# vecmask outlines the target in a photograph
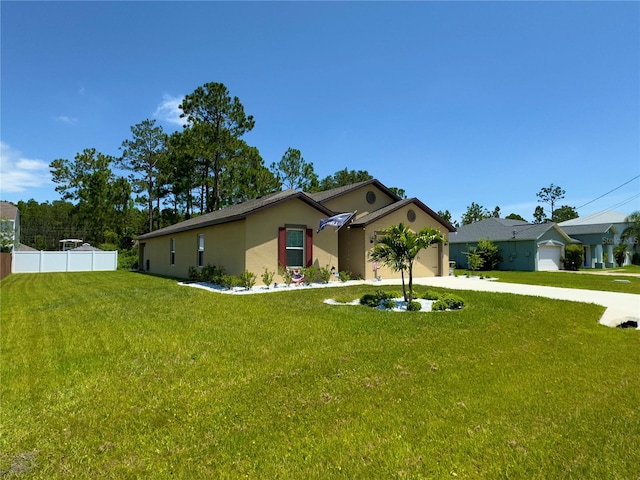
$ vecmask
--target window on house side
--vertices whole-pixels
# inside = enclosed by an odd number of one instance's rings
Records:
[[[170,241],[170,264],[171,266],[175,265],[175,255],[176,245],[175,238],[171,238]]]
[[[286,234],[286,251],[287,267],[304,267],[304,245],[305,231],[302,229],[287,229]]]
[[[197,263],[198,267],[203,267],[204,265],[204,234],[199,234],[198,237],[198,254]]]

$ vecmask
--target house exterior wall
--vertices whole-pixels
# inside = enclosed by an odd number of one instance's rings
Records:
[[[204,234],[204,243],[203,266],[209,264],[213,265],[224,266],[229,274],[236,270],[240,272],[244,270],[244,235],[245,225],[243,219],[239,221],[151,238],[144,240],[141,252],[141,268],[151,273],[178,278],[188,278],[189,267],[196,267],[198,259],[198,234]],[[171,238],[175,238],[175,262],[171,265]]]
[[[347,228],[342,227],[338,232],[339,242],[339,271],[350,272],[353,277],[365,279],[367,272],[367,261],[366,254],[369,240],[366,237],[366,229],[361,227]]]
[[[513,240],[509,241],[497,241],[493,242],[498,248],[503,260],[498,264],[497,269],[508,271],[512,270],[521,271],[535,271],[536,265],[536,253],[537,251],[536,242],[529,240]],[[455,261],[457,269],[468,269],[468,259],[466,253],[469,249],[477,247],[477,242],[471,242],[469,243],[459,243],[450,245],[450,250],[451,260]]]
[[[246,248],[246,270],[256,274],[257,280],[256,284],[262,284],[261,276],[265,269],[278,273],[278,228],[289,226],[299,226],[313,231],[313,250],[312,254],[313,264],[316,268],[331,267],[338,269],[338,237],[331,226],[319,233],[315,233],[319,223],[326,215],[302,201],[295,199],[251,215],[246,219],[246,237],[242,245]],[[238,274],[242,271],[234,272],[229,273]],[[277,274],[275,278],[281,278]]]
[[[499,248],[499,252],[503,259],[498,265],[497,270],[503,270],[530,271],[536,271],[536,259],[537,245],[535,241],[531,240],[525,240],[523,241],[508,241],[496,243]]]
[[[256,274],[256,285],[262,284],[261,275],[267,269],[278,274],[278,227],[296,226],[313,229],[313,263],[317,268],[334,266],[338,269],[338,239],[336,234],[328,229],[318,234],[315,231],[321,219],[327,216],[298,198],[251,214],[246,219],[147,239],[141,242],[141,268],[154,274],[186,279],[189,275],[189,267],[196,267],[198,259],[198,236],[204,234],[204,243],[203,266],[210,265],[223,266],[227,274],[238,275],[246,270]],[[175,238],[175,261],[171,266],[171,238]]]
[[[534,240],[518,240],[496,241],[493,242],[498,248],[503,260],[498,264],[497,269],[508,271],[512,270],[521,271],[536,271],[537,267],[537,261],[538,243],[550,240],[566,245],[566,239],[558,232],[552,228],[539,238]],[[465,254],[471,248],[477,247],[477,242],[471,242],[467,243],[455,243],[450,245],[450,250],[451,260],[456,262],[456,268],[463,269],[468,269],[468,260]]]
[[[367,225],[365,235],[365,252],[364,257],[366,264],[364,279],[375,279],[375,275],[372,262],[368,261],[368,254],[375,244],[376,234],[392,225],[402,223],[414,231],[418,231],[426,227],[433,228],[440,231],[444,236],[446,245],[434,245],[420,252],[414,263],[413,272],[413,277],[426,277],[448,275],[449,250],[448,239],[449,232],[437,221],[421,209],[411,204],[409,204],[387,215],[382,219]],[[401,272],[395,272],[387,267],[378,266],[377,276],[384,279],[395,278],[401,278]],[[413,222],[408,219],[408,213],[411,209],[416,214]],[[375,240],[371,244],[371,239]]]
[[[357,211],[358,216],[375,211],[396,201],[374,185],[365,185],[360,188],[325,202],[322,202],[327,208],[340,213]],[[375,200],[372,204],[367,201],[367,193],[371,191],[375,194]]]

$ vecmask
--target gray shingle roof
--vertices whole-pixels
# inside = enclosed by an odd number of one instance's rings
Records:
[[[604,223],[602,224],[587,224],[565,225],[561,226],[562,230],[569,235],[579,235],[598,234],[602,234],[607,233],[610,229],[614,234],[618,232],[613,225],[609,223]]]
[[[17,206],[7,202],[0,202],[0,217],[9,219],[10,220],[15,220],[17,215],[18,210]]]
[[[260,198],[249,200],[245,202],[227,207],[223,209],[192,218],[176,224],[139,236],[137,240],[144,240],[150,238],[206,227],[214,225],[232,222],[246,218],[248,215],[290,199],[297,198],[305,202],[329,216],[333,215],[332,211],[315,201],[306,194],[295,190],[289,189],[264,196]]]
[[[458,227],[456,234],[450,237],[450,243],[469,243],[476,242],[480,239],[484,239],[493,241],[520,240],[536,240],[549,230],[555,228],[570,240],[567,234],[563,232],[555,223],[528,224],[521,221],[495,218],[491,217],[471,224]]]

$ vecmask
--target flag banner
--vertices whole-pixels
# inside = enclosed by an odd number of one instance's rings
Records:
[[[355,213],[356,212],[350,212],[348,213],[344,213],[336,215],[326,219],[321,219],[317,232],[318,233],[328,226],[334,226],[339,228],[343,226],[347,222],[348,222]]]

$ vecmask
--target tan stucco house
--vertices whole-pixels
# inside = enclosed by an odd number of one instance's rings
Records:
[[[416,198],[402,199],[377,180],[369,180],[355,184],[313,194],[292,190],[285,190],[181,222],[138,237],[140,269],[156,274],[188,279],[189,267],[200,268],[209,264],[224,267],[227,273],[237,275],[247,270],[257,275],[258,279],[265,268],[276,273],[280,264],[291,268],[311,266],[333,268],[337,271],[349,271],[354,276],[365,279],[382,278],[399,278],[399,273],[382,268],[374,269],[374,264],[368,261],[368,252],[374,246],[380,231],[394,224],[403,223],[416,231],[425,227],[437,228],[448,240],[448,234],[455,231],[454,227]],[[448,243],[431,247],[420,254],[414,267],[415,277],[448,275]],[[355,212],[351,222],[338,230],[329,226],[318,233],[317,229],[321,220],[344,212]]]

